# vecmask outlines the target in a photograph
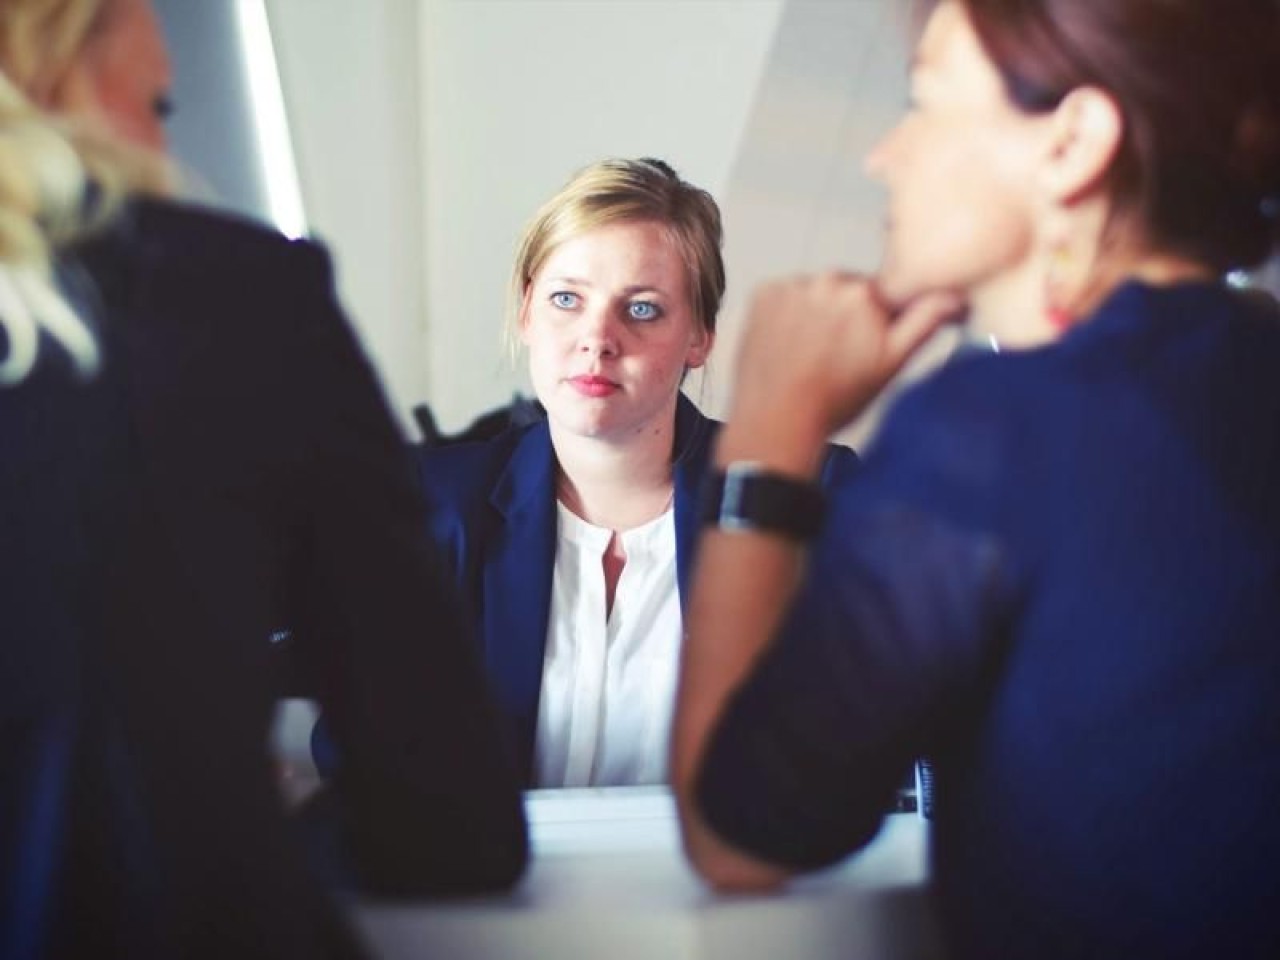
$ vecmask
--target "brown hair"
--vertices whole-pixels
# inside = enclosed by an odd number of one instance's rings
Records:
[[[708,332],[713,334],[726,283],[722,253],[722,226],[719,208],[709,193],[681,179],[672,167],[660,160],[648,157],[637,159],[612,158],[600,161],[577,172],[564,187],[543,205],[526,228],[519,244],[512,276],[513,313],[518,313],[526,289],[552,251],[564,242],[598,227],[621,222],[652,221],[665,226],[682,256],[688,276],[690,300],[697,322]],[[518,328],[518,317],[512,317],[512,329]]]
[[[1117,214],[1134,216],[1152,244],[1223,270],[1252,266],[1268,258],[1280,242],[1280,3],[1275,0],[961,0],[983,47],[1002,76],[1011,101],[1031,114],[1051,110],[1074,88],[1091,84],[1107,91],[1117,102],[1125,118],[1125,134],[1109,179]]]

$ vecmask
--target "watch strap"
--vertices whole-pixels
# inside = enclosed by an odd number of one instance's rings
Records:
[[[710,475],[705,483],[701,514],[702,523],[726,530],[744,530],[770,532],[801,542],[812,539],[820,532],[825,512],[825,497],[821,489],[812,482],[769,470],[756,462],[738,461]]]

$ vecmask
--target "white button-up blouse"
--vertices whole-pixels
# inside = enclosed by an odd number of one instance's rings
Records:
[[[626,558],[607,619],[603,558],[613,531],[589,524],[558,503],[558,537],[535,746],[534,781],[538,788],[653,784],[666,782],[668,746],[683,628],[677,581],[674,521],[671,508],[649,523],[620,534]]]

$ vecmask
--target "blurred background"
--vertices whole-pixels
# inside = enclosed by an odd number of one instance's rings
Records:
[[[441,429],[452,433],[528,388],[521,364],[510,361],[502,339],[509,271],[518,234],[535,209],[580,166],[609,155],[660,157],[716,197],[724,211],[729,288],[720,322],[721,336],[704,381],[692,381],[688,392],[713,416],[726,410],[737,329],[751,289],[763,278],[799,269],[875,267],[883,205],[881,190],[861,174],[861,157],[903,107],[911,21],[909,0],[157,0],[177,70],[172,140],[202,199],[322,240],[335,254],[340,292],[410,437],[412,406],[428,403]],[[877,419],[874,411],[843,438],[857,444]],[[947,352],[942,341],[916,366],[915,374]],[[1273,264],[1263,280],[1280,290],[1280,268]]]

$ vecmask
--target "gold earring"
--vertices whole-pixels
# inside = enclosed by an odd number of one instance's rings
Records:
[[[1076,317],[1068,305],[1070,284],[1064,280],[1064,276],[1069,277],[1076,268],[1076,259],[1065,243],[1055,244],[1049,253],[1049,259],[1044,281],[1044,297],[1045,315],[1050,327],[1059,332],[1063,332],[1075,323]]]

